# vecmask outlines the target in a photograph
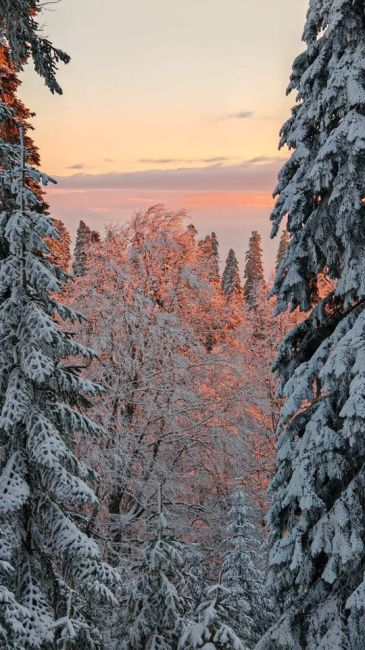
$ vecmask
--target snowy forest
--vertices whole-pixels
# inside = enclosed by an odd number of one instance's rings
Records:
[[[56,73],[71,57],[42,35],[43,5],[39,0],[0,0],[0,204],[0,650],[365,650],[365,88],[365,13],[363,0],[310,0],[303,38],[306,50],[295,59],[288,91],[295,94],[293,111],[281,130],[280,145],[289,151],[273,193],[277,200],[271,217],[273,237],[277,236],[277,259],[269,279],[265,277],[260,233],[253,229],[246,251],[231,249],[222,261],[216,233],[201,237],[188,213],[158,204],[130,215],[129,222],[99,232],[80,219],[74,243],[63,222],[49,211],[45,187],[55,181],[40,168],[40,156],[32,130],[32,110],[19,99],[20,74],[29,63],[55,97],[62,93]]]

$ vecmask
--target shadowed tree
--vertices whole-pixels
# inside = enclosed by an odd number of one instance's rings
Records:
[[[115,572],[102,562],[97,544],[82,531],[87,517],[87,507],[98,502],[88,482],[96,478],[73,453],[73,434],[82,430],[87,434],[100,433],[100,429],[81,413],[81,408],[88,404],[87,396],[97,393],[97,387],[79,377],[79,371],[69,358],[78,355],[90,358],[91,352],[76,343],[70,334],[61,332],[57,325],[60,320],[76,321],[79,317],[54,299],[67,276],[48,262],[45,238],[55,238],[58,234],[45,210],[40,185],[50,180],[33,167],[39,163],[37,151],[26,132],[30,113],[16,97],[17,75],[31,56],[37,70],[52,92],[62,92],[54,76],[58,61],[68,62],[68,57],[40,35],[37,19],[43,4],[22,0],[2,0],[0,4],[1,64],[0,132],[2,213],[0,219],[1,262],[0,281],[0,436],[1,440],[0,487],[0,646],[7,650],[23,650],[53,647],[57,639],[65,645],[71,638],[83,649],[94,647],[92,626],[88,619],[87,595],[96,600],[114,600],[109,587],[117,578]]]
[[[364,602],[365,527],[364,480],[365,448],[364,369],[365,347],[365,203],[364,198],[365,176],[365,47],[364,4],[362,0],[324,1],[311,0],[304,31],[305,51],[295,60],[289,89],[297,92],[297,102],[281,133],[281,145],[288,145],[293,154],[280,173],[276,194],[278,198],[272,217],[274,236],[286,216],[290,240],[284,264],[279,267],[274,289],[280,310],[300,308],[309,315],[287,335],[280,349],[275,366],[281,383],[280,394],[286,399],[279,424],[278,469],[272,484],[273,502],[271,513],[272,545],[270,578],[280,610],[278,620],[259,645],[260,650],[298,649],[321,650],[363,648],[365,635]],[[318,281],[325,272],[337,285],[320,296]]]
[[[116,650],[139,650],[146,648],[153,650],[176,650],[180,636],[185,627],[187,616],[191,606],[186,579],[184,575],[185,557],[186,550],[182,544],[174,539],[162,509],[160,495],[159,504],[158,519],[154,538],[144,544],[142,560],[133,568],[136,578],[132,584],[121,623],[117,627],[116,633],[119,638],[115,644]]]
[[[287,230],[283,230],[283,231],[281,235],[277,253],[276,260],[275,268],[277,272],[280,265],[283,261],[287,252],[289,243],[289,234]]]

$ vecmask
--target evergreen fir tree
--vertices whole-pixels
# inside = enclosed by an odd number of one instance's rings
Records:
[[[89,246],[99,241],[100,237],[99,232],[91,230],[89,226],[84,223],[81,219],[77,232],[74,254],[73,267],[73,272],[74,276],[79,277],[85,275],[86,270],[87,252]]]
[[[1,263],[0,276],[0,334],[2,342],[0,360],[0,434],[2,445],[0,474],[0,647],[8,650],[49,649],[58,638],[65,644],[76,639],[80,648],[94,648],[92,625],[87,619],[86,594],[113,601],[108,587],[118,576],[101,561],[98,547],[75,524],[87,518],[81,506],[97,500],[84,480],[95,478],[72,452],[72,435],[75,430],[96,434],[100,429],[79,412],[80,405],[87,404],[86,394],[98,390],[93,385],[78,378],[77,369],[60,359],[78,355],[90,357],[91,353],[77,345],[68,334],[61,334],[56,328],[56,318],[76,320],[77,315],[56,302],[51,296],[59,291],[65,276],[45,260],[48,252],[44,239],[58,235],[50,219],[44,214],[46,206],[42,199],[41,182],[47,183],[47,177],[29,166],[39,164],[38,154],[30,137],[26,135],[30,113],[15,96],[19,81],[16,75],[31,56],[38,72],[52,92],[62,93],[55,77],[58,61],[68,62],[69,57],[42,37],[37,19],[43,5],[36,0],[0,1],[0,73],[1,77],[0,120],[1,213],[0,218]],[[17,135],[20,126],[23,141],[20,147]],[[76,592],[72,605],[69,596]]]
[[[191,543],[189,546],[189,552],[187,558],[187,563],[186,567],[189,578],[189,593],[191,594],[192,608],[194,611],[202,601],[203,595],[208,584],[209,580],[209,575],[210,565],[202,551],[202,543]]]
[[[202,271],[204,272],[207,279],[213,284],[219,282],[219,257],[218,240],[216,235],[213,231],[212,235],[208,235],[203,239],[198,242],[198,248],[204,264]]]
[[[136,579],[127,602],[126,611],[119,629],[121,640],[116,645],[117,650],[140,650],[145,647],[151,650],[176,650],[178,643],[190,605],[187,593],[187,586],[183,572],[185,562],[183,545],[173,539],[162,510],[160,497],[157,530],[156,537],[144,544],[143,557],[141,564],[135,567]]]
[[[258,565],[263,563],[261,545],[257,537],[253,523],[255,514],[253,510],[247,503],[247,496],[240,489],[233,495],[232,505],[229,511],[229,520],[227,530],[227,548],[222,565],[221,580],[222,584],[231,590],[231,605],[235,631],[248,648],[253,648],[272,622],[272,604],[265,592],[263,568]]]
[[[235,613],[232,603],[232,593],[230,589],[220,584],[216,584],[206,589],[204,595],[204,600],[199,606],[196,611],[196,615],[197,621],[188,623],[182,635],[178,646],[179,650],[248,650],[248,647],[241,641],[236,632],[231,626]]]
[[[253,308],[256,303],[256,294],[260,285],[264,285],[263,256],[261,238],[260,234],[256,231],[253,231],[250,238],[248,250],[246,254],[246,260],[244,274],[245,281],[244,286],[244,296],[249,307]]]
[[[79,408],[88,403],[86,395],[96,395],[98,387],[79,377],[78,370],[67,358],[76,355],[90,358],[93,353],[74,342],[70,334],[58,330],[56,318],[74,321],[79,317],[50,296],[58,292],[67,276],[46,260],[47,248],[43,238],[58,236],[51,220],[39,211],[39,199],[26,183],[27,177],[47,182],[47,177],[27,165],[23,140],[17,148],[18,164],[3,171],[2,180],[13,200],[13,206],[7,205],[0,218],[0,236],[7,244],[7,256],[1,261],[0,284],[0,335],[2,342],[0,358],[0,433],[2,445],[2,458],[0,478],[0,635],[2,646],[10,650],[19,650],[53,646],[55,635],[64,634],[63,629],[69,625],[84,638],[87,649],[87,622],[85,600],[88,595],[96,600],[114,602],[109,586],[116,582],[117,576],[110,567],[102,562],[97,545],[76,525],[87,516],[83,509],[97,504],[96,496],[86,483],[96,477],[74,456],[72,438],[76,430],[88,435],[98,433],[100,429],[80,412]],[[69,590],[76,590],[80,605],[72,608],[72,625],[65,606]]]
[[[212,249],[214,276],[218,280],[220,275],[219,270],[219,244],[217,236],[215,232],[211,232],[211,236]]]
[[[364,444],[365,422],[364,396],[365,322],[365,200],[365,116],[365,35],[364,4],[362,0],[324,1],[311,0],[304,32],[306,51],[295,60],[289,89],[298,91],[298,100],[291,117],[283,127],[281,144],[295,150],[281,171],[277,190],[278,200],[272,217],[276,234],[282,219],[288,214],[289,246],[284,265],[279,268],[275,286],[279,309],[284,310],[287,305],[311,312],[284,340],[276,364],[281,383],[281,395],[286,398],[279,425],[278,470],[272,485],[273,503],[270,517],[272,530],[271,580],[282,615],[257,647],[263,650],[285,649],[329,650],[333,648],[359,650],[364,647],[365,629],[365,563]],[[325,271],[337,286],[318,302],[317,277]]]
[[[278,249],[277,254],[275,268],[277,272],[279,270],[278,269],[280,265],[284,260],[286,253],[288,249],[289,241],[289,235],[288,230],[284,229],[281,235]]]
[[[236,258],[234,250],[230,248],[228,255],[225,268],[222,277],[221,287],[224,296],[229,303],[232,300],[240,300],[243,295],[241,280],[239,270],[238,262]]]

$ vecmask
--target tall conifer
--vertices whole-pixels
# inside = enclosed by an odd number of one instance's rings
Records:
[[[228,254],[224,271],[222,277],[221,287],[224,296],[229,303],[232,300],[237,300],[242,299],[243,293],[238,263],[234,250],[230,249]]]
[[[219,271],[219,243],[218,238],[215,232],[211,232],[212,251],[213,261],[214,275],[216,279],[219,279],[220,272]]]
[[[253,648],[272,621],[272,603],[266,592],[265,584],[262,547],[255,529],[255,514],[242,490],[238,489],[232,498],[227,529],[226,550],[222,566],[221,579],[223,586],[228,587],[231,593],[230,600],[232,615],[232,626],[239,637],[249,648]]]
[[[160,496],[159,503],[158,521],[154,538],[144,544],[143,557],[139,565],[134,567],[136,578],[132,585],[125,611],[120,627],[120,641],[116,643],[117,650],[140,650],[144,648],[154,650],[177,650],[178,642],[184,628],[186,619],[190,606],[186,581],[184,576],[185,552],[184,546],[173,538],[163,511]]]
[[[46,260],[48,251],[44,238],[58,236],[51,220],[45,214],[39,185],[49,179],[31,166],[39,161],[33,143],[24,134],[30,112],[14,97],[18,82],[15,75],[32,56],[36,69],[52,92],[62,92],[55,78],[58,60],[66,62],[70,58],[41,36],[37,17],[43,5],[36,0],[0,0],[1,66],[2,85],[0,109],[1,195],[2,211],[0,218],[1,261],[0,268],[0,434],[2,449],[0,467],[0,647],[9,650],[27,650],[31,648],[53,648],[57,638],[65,645],[69,639],[76,640],[80,648],[93,648],[92,633],[86,605],[87,594],[99,600],[113,600],[109,587],[116,579],[115,573],[101,561],[99,548],[81,529],[87,521],[87,506],[96,503],[96,497],[86,482],[96,477],[76,457],[73,450],[73,435],[76,430],[95,435],[100,429],[80,413],[80,408],[88,403],[87,396],[98,391],[97,387],[81,379],[69,358],[77,355],[90,357],[91,352],[78,345],[69,334],[58,331],[57,319],[77,320],[77,315],[59,304],[54,298],[66,276]],[[20,126],[21,142],[15,136]]]
[[[80,430],[87,435],[99,433],[98,427],[81,414],[79,408],[87,403],[87,396],[98,393],[98,387],[81,378],[68,357],[78,355],[90,358],[92,353],[75,342],[70,335],[58,330],[56,316],[73,322],[78,316],[57,302],[51,295],[60,291],[65,274],[46,260],[47,249],[43,238],[57,236],[51,220],[38,210],[38,196],[26,185],[25,178],[47,181],[47,177],[25,164],[25,148],[22,142],[18,150],[18,166],[3,171],[3,181],[13,196],[13,207],[9,203],[1,214],[0,234],[7,244],[7,254],[1,263],[0,282],[0,335],[3,343],[0,358],[1,393],[0,431],[3,448],[3,460],[0,477],[0,588],[2,593],[0,612],[0,633],[6,648],[36,648],[53,643],[55,633],[63,633],[63,622],[67,627],[66,601],[72,592],[112,602],[113,598],[108,586],[116,580],[114,572],[102,562],[98,546],[77,526],[84,509],[98,501],[87,483],[96,478],[76,457],[73,450],[73,433]],[[83,636],[89,627],[78,598],[78,606],[72,611],[73,627]]]
[[[198,248],[204,265],[202,269],[210,283],[215,283],[219,282],[219,255],[218,240],[216,235],[214,232],[198,242]]]
[[[85,275],[86,270],[87,252],[89,247],[100,240],[100,236],[98,232],[90,229],[90,227],[82,220],[81,220],[78,227],[75,246],[73,263],[72,267],[74,276],[78,277]]]
[[[244,286],[244,296],[249,307],[254,307],[256,303],[256,295],[259,288],[264,282],[263,257],[261,237],[258,231],[253,231],[249,241],[249,246],[246,255],[246,260],[244,274],[245,281]]]
[[[279,268],[275,286],[279,309],[298,308],[311,314],[284,339],[275,367],[281,380],[281,393],[286,399],[279,426],[278,471],[273,483],[271,580],[282,614],[258,647],[263,650],[296,649],[319,650],[345,649],[359,650],[364,647],[365,629],[365,506],[364,501],[365,431],[364,370],[365,348],[365,196],[365,21],[363,0],[311,0],[304,31],[305,51],[295,60],[289,90],[297,91],[297,102],[281,133],[281,145],[288,145],[293,154],[281,171],[276,192],[278,197],[273,217],[275,235],[283,218],[287,216],[290,240],[285,262]],[[317,278],[326,271],[337,284],[318,301]]]

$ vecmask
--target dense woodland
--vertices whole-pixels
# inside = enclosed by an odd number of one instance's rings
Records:
[[[19,73],[30,61],[53,94],[62,93],[56,78],[57,66],[70,58],[44,38],[40,29],[42,6],[38,0],[0,0],[0,202],[0,650],[281,650],[361,650],[365,648],[365,514],[364,491],[365,443],[364,255],[365,245],[365,14],[362,0],[310,0],[304,35],[306,50],[295,60],[289,89],[298,92],[295,106],[281,133],[281,146],[287,145],[292,155],[280,173],[273,216],[273,236],[279,234],[276,266],[270,279],[264,277],[261,236],[254,230],[245,251],[230,251],[224,264],[215,232],[201,238],[185,211],[175,212],[160,204],[130,216],[129,222],[99,233],[80,220],[74,247],[63,223],[49,211],[43,187],[54,181],[39,170],[40,158],[32,136],[31,111],[18,99]]]

